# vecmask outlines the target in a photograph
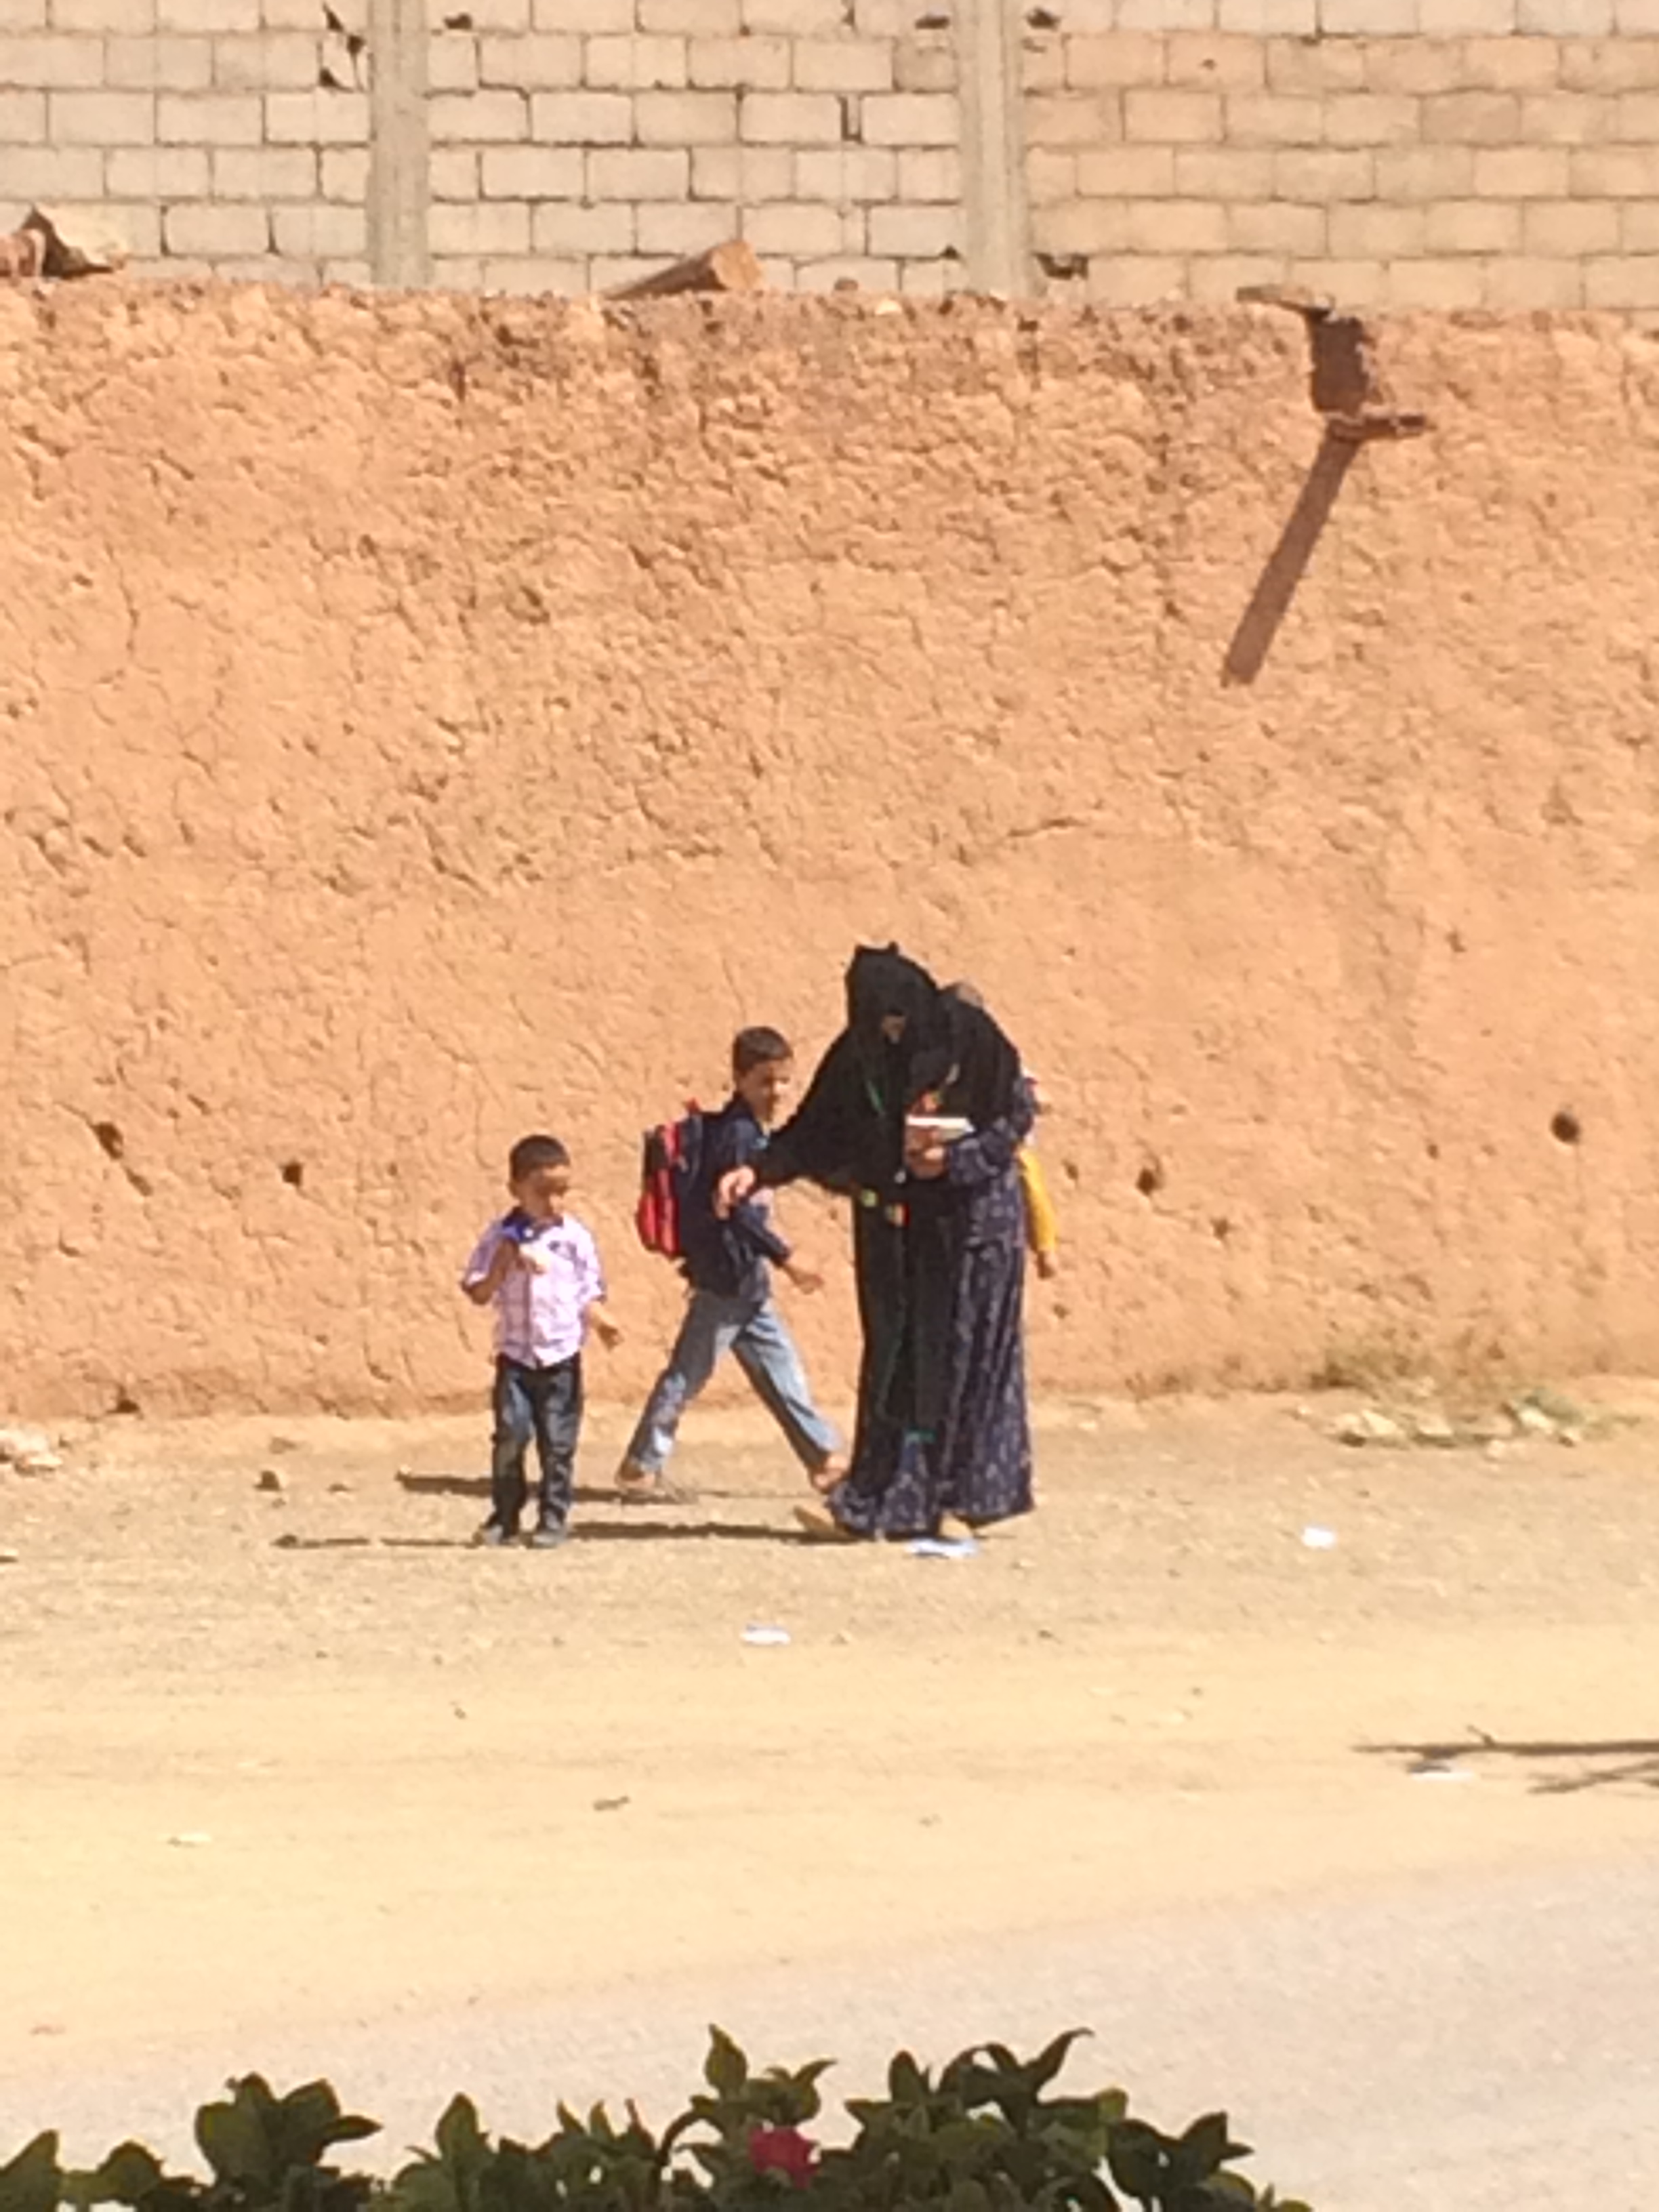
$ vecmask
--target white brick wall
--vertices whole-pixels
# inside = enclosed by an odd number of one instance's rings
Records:
[[[842,280],[938,291],[961,279],[961,185],[956,49],[950,30],[917,28],[926,0],[434,0],[426,45],[430,247],[439,282],[523,289],[612,282],[738,234],[756,244],[775,283],[823,289]],[[362,275],[368,252],[371,116],[364,0],[332,0],[332,14],[360,27],[356,39],[331,28],[321,0],[0,0],[0,222],[15,221],[35,197],[98,204],[126,232],[140,269],[189,266],[311,282]]]
[[[1291,0],[1217,0],[1215,28],[1194,28],[1201,0],[1139,0],[1105,30],[1085,25],[1096,0],[1054,0],[1056,27],[1028,42],[1028,179],[1038,263],[1050,283],[1115,304],[1161,295],[1227,299],[1242,282],[1300,282],[1359,306],[1646,305],[1659,170],[1659,39],[1617,0],[1319,0],[1318,35]]]
[[[1164,295],[1225,299],[1241,282],[1298,281],[1340,290],[1356,304],[1659,305],[1659,0],[1051,0],[1037,18],[1022,6],[1023,119],[1032,234],[1042,283],[1114,304]],[[426,45],[429,244],[439,283],[517,290],[610,284],[735,234],[750,240],[779,286],[822,289],[845,279],[929,297],[963,282],[966,236],[957,31],[927,0],[434,0]],[[368,272],[373,116],[365,0],[330,0],[355,34],[331,27],[321,0],[0,0],[0,224],[38,198],[86,203],[125,228],[141,269],[210,268],[296,281],[361,281]]]
[[[844,0],[532,0],[532,31],[480,34],[477,27],[434,33],[434,203],[465,208],[474,197],[520,204],[529,218],[532,250],[505,271],[516,289],[550,270],[583,270],[586,283],[615,282],[738,234],[754,244],[775,283],[827,287],[842,277],[896,283],[907,255],[935,265],[940,287],[961,274],[959,127],[952,39],[915,30],[925,0],[856,0],[849,22]],[[476,284],[507,257],[445,221],[432,240],[440,282]],[[474,86],[532,93],[527,129],[510,147],[492,134],[506,127],[506,112],[449,102]],[[916,210],[910,245],[891,252],[870,245],[870,228],[883,208]],[[483,163],[476,182],[456,165],[471,155]]]

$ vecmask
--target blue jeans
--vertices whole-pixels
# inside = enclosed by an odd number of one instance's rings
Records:
[[[526,1459],[532,1440],[537,1449],[540,1472],[538,1501],[538,1526],[547,1528],[563,1528],[569,1515],[574,1492],[574,1468],[583,1413],[582,1366],[579,1355],[550,1368],[535,1369],[503,1358],[498,1359],[493,1401],[492,1502],[491,1522],[510,1534],[517,1531],[526,1500]]]
[[[794,1453],[809,1472],[817,1470],[841,1449],[836,1431],[817,1411],[793,1335],[771,1298],[738,1299],[694,1289],[667,1365],[654,1388],[627,1451],[627,1462],[648,1474],[659,1474],[672,1451],[680,1419],[726,1352],[732,1352],[757,1395],[779,1424]]]

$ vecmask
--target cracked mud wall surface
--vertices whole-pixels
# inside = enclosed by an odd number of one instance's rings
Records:
[[[1659,778],[1659,347],[1613,320],[1401,321],[1379,343],[1399,402],[1432,415],[1431,438],[1358,456],[1253,684],[1223,684],[1228,647],[1320,450],[1301,328],[1263,311],[1093,319],[969,306],[883,315],[856,301],[672,304],[609,319],[591,307],[94,288],[0,303],[0,1392],[16,1409],[438,1407],[481,1397],[486,1331],[453,1286],[516,1134],[545,1126],[568,1137],[630,1343],[592,1380],[607,1395],[649,1380],[677,1307],[671,1274],[632,1249],[637,1132],[690,1091],[712,1098],[738,1022],[779,1023],[811,1054],[831,1034],[849,945],[888,934],[987,991],[1054,1101],[1041,1140],[1066,1237],[1060,1297],[1033,1296],[1035,1372],[1047,1387],[1275,1384],[1362,1359],[1641,1369],[1659,1363],[1656,784]],[[844,1394],[856,1343],[844,1270],[802,1328],[821,1386]],[[787,1217],[815,1255],[838,1254],[845,1229],[826,1206],[791,1195]]]

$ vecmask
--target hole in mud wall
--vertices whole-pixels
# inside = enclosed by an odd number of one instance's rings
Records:
[[[1551,1133],[1557,1141],[1566,1146],[1575,1146],[1580,1143],[1583,1133],[1582,1125],[1577,1115],[1569,1110],[1564,1109],[1556,1113],[1550,1124]]]
[[[1135,1186],[1141,1197],[1150,1200],[1164,1188],[1165,1179],[1161,1164],[1153,1159],[1144,1165],[1136,1177]]]
[[[129,1390],[124,1388],[118,1390],[111,1409],[113,1414],[120,1416],[137,1416],[141,1411],[140,1404]]]
[[[118,1124],[108,1121],[100,1121],[91,1125],[94,1138],[107,1158],[118,1163],[125,1158],[125,1138]]]
[[[290,1159],[283,1164],[281,1170],[282,1179],[286,1185],[297,1190],[304,1188],[305,1178],[305,1164],[298,1159]]]
[[[1233,1226],[1230,1218],[1224,1216],[1213,1218],[1211,1224],[1211,1232],[1215,1241],[1224,1245],[1229,1243],[1233,1233]]]

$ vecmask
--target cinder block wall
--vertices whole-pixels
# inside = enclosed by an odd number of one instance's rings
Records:
[[[227,274],[301,279],[368,280],[366,199],[369,135],[365,58],[356,37],[330,33],[322,0],[0,0],[0,216],[12,222],[34,200],[106,207],[142,269],[216,269]]]
[[[536,291],[601,288],[739,234],[753,243],[776,287],[830,289],[838,279],[934,295],[960,277],[963,242],[956,52],[949,18],[911,0],[434,0],[419,64],[426,84],[414,149],[424,170],[423,216],[430,273],[441,284]],[[371,28],[361,0],[0,0],[0,219],[15,220],[32,198],[101,204],[128,237],[141,270],[368,282],[374,136],[401,130],[373,100]]]
[[[106,207],[143,270],[564,292],[609,285],[734,234],[751,240],[776,288],[826,289],[840,279],[923,295],[973,284],[1032,289],[1113,304],[1230,298],[1242,283],[1305,282],[1361,306],[1659,307],[1659,0],[1034,0],[1006,15],[990,0],[0,0],[0,222],[39,198]]]
[[[1048,287],[1117,305],[1178,296],[1228,301],[1243,284],[1300,281],[1360,305],[1432,307],[1659,308],[1659,6],[1598,0],[1056,0],[1057,27],[1026,35],[1024,115],[1033,245]]]

